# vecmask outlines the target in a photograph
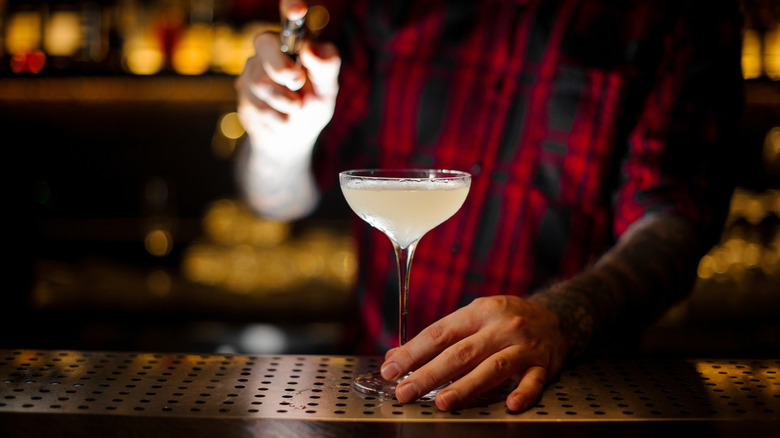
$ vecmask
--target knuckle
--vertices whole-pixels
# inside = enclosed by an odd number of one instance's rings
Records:
[[[503,312],[508,306],[508,297],[503,295],[496,295],[498,296],[483,297],[476,299],[475,302],[478,306],[481,311],[486,312]]]
[[[526,324],[526,318],[520,315],[512,315],[507,317],[504,323],[505,327],[511,332],[520,331]]]
[[[536,387],[540,387],[538,388],[544,387],[546,383],[545,378],[541,375],[539,375],[535,374],[535,375],[531,377],[531,383]]]
[[[454,363],[455,366],[459,366],[466,365],[470,364],[475,358],[477,354],[477,349],[474,344],[462,342],[451,348],[451,359]]]
[[[453,335],[452,329],[442,325],[437,325],[430,326],[430,330],[429,334],[431,341],[435,347],[442,349],[448,346],[452,343]]]
[[[254,43],[255,47],[263,47],[267,45],[278,45],[279,43],[278,35],[276,33],[268,31],[264,31],[266,32],[261,32],[256,35],[254,39]]]
[[[511,374],[511,363],[508,358],[504,357],[499,357],[494,360],[492,364],[493,370],[496,376],[503,376]]]

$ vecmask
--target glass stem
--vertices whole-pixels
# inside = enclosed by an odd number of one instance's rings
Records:
[[[397,260],[399,281],[399,293],[400,297],[399,304],[399,346],[404,345],[407,340],[407,319],[408,299],[409,277],[412,260],[418,241],[412,242],[407,248],[401,248],[397,243],[393,242]]]

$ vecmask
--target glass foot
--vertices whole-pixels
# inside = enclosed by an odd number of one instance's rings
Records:
[[[395,389],[398,384],[407,378],[410,374],[395,380],[386,380],[382,378],[380,372],[357,376],[353,381],[353,388],[359,392],[384,398],[391,398],[395,396]],[[433,398],[442,389],[449,385],[448,383],[431,391],[427,394],[420,398]]]
[[[357,376],[353,381],[353,388],[359,392],[384,398],[392,398],[395,394],[395,389],[397,385],[407,377],[405,376],[395,380],[385,380],[378,371],[377,373]]]

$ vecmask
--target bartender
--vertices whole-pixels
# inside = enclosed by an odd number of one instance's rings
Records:
[[[255,53],[236,82],[239,114],[248,136],[239,176],[247,199],[259,214],[288,221],[311,214],[324,190],[334,185],[339,171],[354,168],[440,168],[466,170],[474,175],[470,195],[460,212],[422,238],[415,254],[408,318],[411,341],[397,346],[397,279],[392,249],[384,234],[356,224],[359,261],[350,344],[356,354],[386,353],[381,375],[390,380],[415,370],[395,391],[399,402],[411,402],[451,380],[434,398],[439,410],[452,410],[509,378],[518,384],[505,401],[509,411],[531,408],[565,364],[589,352],[622,351],[645,327],[690,291],[699,259],[718,239],[733,185],[726,170],[741,107],[740,18],[736,1],[482,0],[381,1],[361,0],[329,4],[337,34],[329,41],[304,40],[296,59],[281,50],[280,35],[264,32],[255,39]],[[280,0],[281,17],[294,22],[305,17],[308,5],[303,0]]]

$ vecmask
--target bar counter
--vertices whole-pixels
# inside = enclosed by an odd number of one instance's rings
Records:
[[[0,350],[0,437],[59,437],[82,436],[120,437],[151,436],[194,437],[307,436],[510,436],[653,436],[670,432],[712,436],[777,433],[780,416],[780,359],[595,359],[572,365],[547,387],[540,402],[525,413],[512,413],[505,410],[504,399],[513,387],[508,383],[489,392],[462,409],[451,412],[439,412],[430,398],[403,405],[392,399],[382,399],[355,392],[350,385],[354,375],[379,367],[381,358],[355,356],[266,355],[154,353],[33,350]]]

